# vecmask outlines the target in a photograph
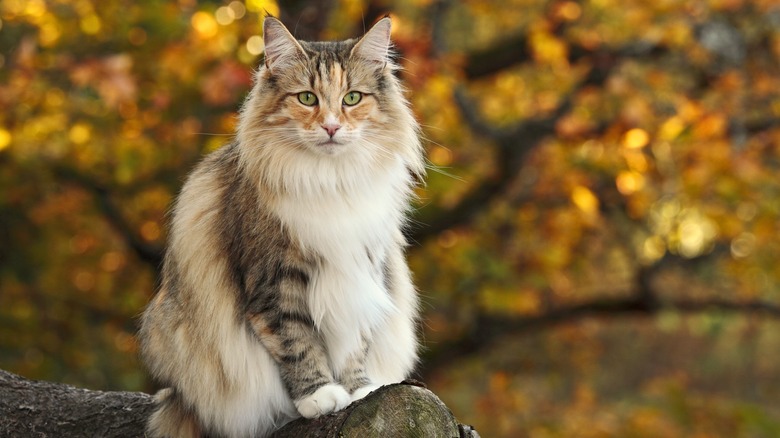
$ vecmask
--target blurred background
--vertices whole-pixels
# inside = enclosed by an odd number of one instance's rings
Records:
[[[465,1],[405,0],[247,1],[1,0],[0,5],[0,368],[26,376],[106,390],[153,390],[137,358],[137,317],[154,291],[166,230],[166,212],[188,171],[204,155],[231,140],[237,113],[263,51],[261,24],[265,11],[280,17],[301,39],[339,39],[358,36],[381,15],[390,12],[408,96],[423,127],[431,170],[414,211],[409,258],[424,304],[424,356],[418,374],[463,421],[489,437],[780,437],[780,7],[775,0],[557,0]]]

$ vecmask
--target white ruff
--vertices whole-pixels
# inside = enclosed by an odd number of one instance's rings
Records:
[[[289,169],[285,183],[290,194],[283,196],[275,206],[275,210],[292,235],[305,250],[316,253],[322,261],[310,284],[309,305],[315,323],[324,335],[331,363],[335,372],[339,372],[348,356],[361,348],[361,335],[368,335],[397,309],[386,290],[378,260],[384,260],[388,247],[398,244],[398,231],[403,220],[411,185],[411,179],[400,157],[384,165],[344,165],[350,161],[348,156],[316,157],[318,163],[306,169]],[[313,180],[321,182],[316,189],[310,185]],[[296,173],[302,179],[291,181]],[[295,167],[305,163],[296,162]]]

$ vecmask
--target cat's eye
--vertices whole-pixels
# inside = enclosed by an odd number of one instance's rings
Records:
[[[311,92],[302,92],[298,94],[298,98],[299,102],[307,106],[313,106],[317,104],[318,100],[315,94]]]
[[[362,93],[361,93],[357,91],[351,91],[345,95],[343,99],[343,103],[348,106],[352,106],[355,105],[361,101],[362,97]]]

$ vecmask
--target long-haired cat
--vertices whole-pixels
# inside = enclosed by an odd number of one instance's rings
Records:
[[[158,408],[149,421],[149,435],[169,437],[211,435],[231,437],[264,436],[295,417],[314,417],[336,411],[382,385],[406,379],[417,359],[415,328],[417,298],[404,257],[405,242],[401,231],[415,185],[424,175],[424,162],[416,123],[401,90],[390,54],[390,18],[382,18],[361,39],[336,42],[298,42],[278,20],[270,17],[264,21],[265,60],[241,112],[235,141],[206,157],[189,176],[173,208],[170,234],[160,289],[142,316],[140,335],[143,358],[154,377],[167,387],[158,394]]]

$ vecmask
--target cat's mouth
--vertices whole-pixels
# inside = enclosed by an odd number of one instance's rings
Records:
[[[342,141],[338,140],[332,139],[325,140],[315,143],[315,150],[320,153],[331,156],[339,153],[343,151],[345,143]]]
[[[334,147],[343,145],[344,144],[340,141],[331,138],[329,139],[318,143],[318,146],[329,147]]]

